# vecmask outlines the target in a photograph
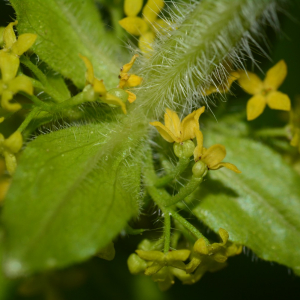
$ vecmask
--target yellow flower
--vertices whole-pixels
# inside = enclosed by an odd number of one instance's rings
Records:
[[[92,64],[88,58],[80,54],[80,58],[82,59],[85,64],[87,70],[85,75],[86,81],[86,85],[91,85],[96,95],[100,97],[101,101],[110,105],[122,106],[120,107],[125,115],[127,113],[125,104],[121,99],[114,95],[113,95],[107,91],[105,86],[102,80],[97,79],[94,75],[94,72]]]
[[[287,67],[285,61],[281,60],[273,67],[267,72],[265,80],[263,81],[255,74],[250,72],[240,71],[240,77],[238,81],[241,87],[248,93],[254,96],[248,101],[247,106],[247,119],[252,120],[256,118],[261,115],[265,108],[266,104],[272,109],[275,109],[288,111],[291,109],[291,105],[289,97],[285,94],[278,91],[277,90],[280,86],[286,77],[287,73]]]
[[[17,39],[13,29],[13,26],[17,25],[19,21],[14,21],[16,22],[12,22],[4,29],[3,34],[4,48],[2,51],[8,52],[18,56],[22,55],[25,52],[33,45],[38,35],[29,33],[21,34]]]
[[[202,132],[198,129],[195,133],[197,141],[197,145],[194,151],[194,159],[196,163],[200,161],[204,162],[207,166],[209,170],[216,170],[225,167],[237,173],[241,173],[241,171],[234,165],[230,163],[228,163],[222,162],[226,155],[226,150],[224,146],[220,144],[218,144],[214,145],[207,149],[203,147],[203,136]]]
[[[187,273],[191,273],[195,271],[196,268],[200,265],[210,264],[212,260],[218,263],[222,264],[226,261],[228,257],[240,254],[242,250],[241,246],[228,242],[229,235],[227,231],[221,228],[219,230],[219,234],[221,238],[222,242],[220,243],[207,244],[203,238],[198,239],[194,245],[193,249],[192,258],[190,262],[186,268]]]
[[[165,254],[159,251],[152,251],[136,250],[136,252],[140,258],[146,261],[150,261],[151,262],[150,266],[147,267],[145,271],[145,275],[151,275],[155,274],[160,271],[163,267],[169,266],[180,269],[185,270],[186,267],[183,261],[187,260],[190,254],[189,250],[184,249],[184,250],[169,251],[167,254]]]
[[[14,97],[12,96],[20,91],[26,92],[31,95],[33,94],[33,88],[31,80],[27,77],[22,75],[15,77],[17,73],[18,68],[16,68],[16,57],[5,52],[0,52],[0,69],[2,77],[0,81],[0,86],[1,104],[2,108],[8,111],[13,112],[17,111],[17,110],[21,109],[21,105],[17,103],[11,103],[10,100]]]
[[[5,159],[6,166],[9,173],[13,174],[17,166],[15,154],[20,151],[22,147],[23,141],[21,133],[17,131],[8,138],[6,140],[2,134],[0,134],[0,153]]]
[[[159,31],[166,26],[165,22],[162,20],[157,18],[158,14],[160,13],[164,6],[164,0],[148,0],[142,11],[143,18],[137,16],[142,9],[143,1],[141,0],[125,0],[124,5],[124,10],[127,17],[119,21],[119,24],[129,33],[133,35],[140,36],[139,42],[139,46],[141,50],[145,53],[149,53],[152,49],[151,45],[155,38],[155,32]]]
[[[158,121],[149,123],[156,128],[161,135],[166,141],[171,142],[181,143],[187,140],[195,138],[196,136],[195,132],[199,129],[199,118],[206,108],[204,106],[193,112],[183,119],[183,121],[181,122],[177,113],[167,108],[164,117],[165,125]]]
[[[8,60],[7,56],[9,55],[10,66],[10,70],[7,71],[12,74],[16,74],[20,64],[19,60],[19,56],[28,50],[34,43],[38,35],[29,33],[21,34],[17,39],[13,29],[13,26],[17,25],[19,21],[15,21],[10,23],[3,31],[3,38],[4,48],[0,52],[0,57],[6,52],[6,60]]]
[[[218,86],[212,85],[206,90],[205,89],[204,95],[207,96],[214,93],[225,93],[229,91],[232,84],[235,80],[239,79],[240,76],[238,72],[234,71],[232,72],[230,72],[228,77],[227,80],[226,84],[223,84]]]
[[[141,84],[142,80],[142,78],[134,74],[130,74],[128,73],[132,67],[138,55],[137,54],[132,57],[132,58],[130,62],[124,65],[123,66],[120,71],[119,77],[120,79],[118,87],[119,88],[123,89],[128,88],[135,87]],[[135,101],[136,99],[136,95],[128,90],[124,90],[128,95],[128,101],[131,103]]]

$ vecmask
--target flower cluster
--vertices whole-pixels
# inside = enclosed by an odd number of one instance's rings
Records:
[[[22,91],[31,95],[33,94],[33,87],[30,79],[24,75],[16,76],[19,68],[20,63],[19,56],[28,50],[34,43],[36,39],[36,35],[28,33],[20,35],[17,39],[13,29],[13,26],[17,25],[17,21],[10,23],[3,31],[3,38],[4,48],[0,52],[0,63],[1,77],[0,84],[1,106],[6,110],[10,112],[14,112],[21,109],[21,105],[17,103],[11,103],[14,94],[19,93],[17,92]]]
[[[125,0],[124,5],[124,10],[127,17],[119,21],[119,24],[129,33],[136,36],[140,36],[139,41],[139,48],[145,53],[149,53],[152,49],[151,45],[155,38],[156,33],[160,31],[164,28],[168,27],[167,23],[163,20],[158,18],[158,14],[160,13],[164,6],[164,0],[148,0],[142,11],[143,18],[137,16],[142,8],[143,4],[143,0]]]
[[[201,115],[204,112],[205,108],[204,106],[193,112],[183,119],[183,121],[181,122],[177,113],[169,109],[167,109],[164,117],[165,125],[158,121],[149,123],[153,126],[155,126],[158,131],[163,138],[170,143],[173,142],[181,144],[186,141],[196,138],[197,144],[193,151],[194,157],[195,162],[201,161],[206,165],[209,170],[216,170],[225,167],[237,173],[241,173],[234,164],[226,163],[222,162],[226,155],[226,150],[224,146],[219,144],[214,145],[207,149],[203,147],[203,135],[199,127],[199,119]]]
[[[129,74],[128,72],[132,67],[138,55],[134,55],[130,62],[124,65],[121,69],[119,76],[120,80],[118,88],[114,88],[108,91],[105,86],[102,80],[97,79],[94,75],[94,72],[92,64],[88,58],[82,55],[80,55],[87,69],[85,77],[86,77],[86,88],[92,87],[94,94],[93,92],[92,100],[96,100],[99,96],[101,101],[108,104],[112,106],[120,106],[124,114],[127,114],[126,105],[127,100],[131,103],[136,100],[135,94],[124,88],[136,87],[141,84],[142,78],[134,74]]]
[[[128,259],[128,266],[131,273],[136,275],[139,274],[143,274],[147,276],[151,276],[152,280],[158,283],[160,289],[164,291],[170,288],[175,282],[174,277],[178,278],[184,284],[193,284],[200,280],[206,271],[213,272],[221,269],[225,267],[227,258],[241,253],[242,247],[228,241],[229,235],[224,229],[220,228],[219,233],[223,242],[208,244],[201,238],[195,242],[192,253],[189,249],[183,249],[171,251],[165,253],[155,250],[150,250],[151,246],[147,251],[143,246],[143,241],[138,247],[142,249],[135,250],[137,254],[131,254]],[[189,259],[191,260],[188,264],[183,263]],[[148,240],[147,244],[151,244]]]

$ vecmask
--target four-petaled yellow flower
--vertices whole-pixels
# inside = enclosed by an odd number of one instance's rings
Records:
[[[190,251],[186,249],[182,250],[169,251],[167,254],[165,254],[159,251],[152,251],[136,250],[136,252],[140,258],[144,259],[143,260],[152,262],[152,264],[146,268],[145,273],[145,275],[151,275],[155,274],[165,267],[168,266],[180,269],[185,270],[186,266],[183,262],[188,259],[189,255],[190,255]]]
[[[5,159],[6,166],[9,173],[12,174],[14,173],[17,166],[17,164],[15,154],[20,151],[21,147],[22,149],[23,139],[21,133],[17,131],[8,138],[6,140],[2,134],[0,134],[0,153]]]
[[[31,95],[33,94],[33,86],[31,80],[27,77],[22,75],[15,77],[17,73],[18,68],[15,68],[14,56],[12,56],[5,52],[0,53],[0,69],[2,78],[0,81],[0,86],[1,104],[2,108],[8,111],[13,112],[17,111],[17,110],[21,109],[21,105],[18,103],[11,103],[10,100],[14,97],[12,96],[20,91],[26,92]]]
[[[225,167],[237,173],[241,173],[241,171],[234,165],[230,163],[222,162],[222,161],[226,156],[226,150],[224,146],[220,144],[218,144],[214,145],[207,149],[203,147],[203,135],[201,131],[197,129],[195,133],[197,141],[197,146],[195,147],[194,154],[194,158],[195,162],[200,161],[204,162],[207,166],[209,170],[217,170],[223,167]]]
[[[219,230],[219,234],[221,238],[222,242],[220,243],[207,244],[203,238],[198,239],[195,243],[193,249],[192,258],[186,268],[187,273],[193,273],[197,267],[201,264],[206,264],[213,260],[216,262],[223,264],[226,261],[228,257],[240,254],[243,248],[239,245],[234,244],[228,241],[229,235],[227,231],[221,228]]]
[[[177,113],[167,108],[164,116],[165,126],[161,122],[155,121],[157,122],[151,122],[150,124],[156,127],[156,128],[160,134],[166,141],[171,142],[181,143],[187,140],[196,138],[196,131],[199,130],[199,119],[201,115],[205,110],[204,106],[193,112],[183,119],[183,121],[181,122]]]
[[[289,97],[285,94],[278,91],[277,90],[280,86],[286,77],[287,73],[287,67],[285,61],[281,60],[273,67],[268,71],[263,82],[256,74],[250,72],[240,71],[240,77],[238,81],[241,87],[248,93],[254,96],[248,101],[247,106],[247,119],[252,120],[256,118],[261,115],[265,108],[266,104],[272,109],[288,111],[291,109],[291,103]]]
[[[140,36],[139,41],[139,48],[145,53],[149,53],[152,49],[151,45],[155,38],[155,33],[163,28],[168,27],[165,21],[157,18],[164,6],[164,0],[148,0],[142,11],[143,18],[137,16],[142,8],[143,0],[125,0],[124,5],[124,10],[127,17],[119,21],[119,24],[129,33],[133,35]]]
[[[116,96],[111,94],[107,91],[105,86],[102,80],[97,79],[94,75],[94,72],[92,64],[88,58],[82,55],[79,55],[85,64],[87,70],[85,75],[86,79],[86,85],[91,85],[96,95],[100,97],[101,101],[110,105],[114,105],[121,106],[121,108],[124,114],[126,114],[127,113],[125,104],[121,99]]]
[[[118,88],[124,89],[128,88],[135,87],[141,84],[142,80],[142,78],[134,74],[130,74],[128,73],[132,67],[138,55],[137,54],[132,57],[132,58],[130,62],[124,65],[123,66],[120,71],[119,78],[120,79],[119,83]],[[136,99],[136,95],[128,90],[124,90],[128,95],[128,101],[131,103],[135,101]]]
[[[0,58],[6,56],[2,60],[8,61],[9,67],[6,71],[12,74],[16,74],[20,64],[19,57],[21,55],[29,49],[34,43],[38,35],[29,33],[21,34],[17,39],[13,29],[13,26],[17,25],[19,21],[15,21],[10,23],[3,31],[3,38],[4,48],[0,52]]]

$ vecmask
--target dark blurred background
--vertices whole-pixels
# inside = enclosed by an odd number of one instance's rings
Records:
[[[12,286],[12,290],[8,299],[44,299],[46,291],[48,299],[79,299],[92,300],[101,299],[166,300],[187,299],[185,298],[205,299],[300,299],[300,279],[293,274],[291,270],[278,264],[259,260],[250,250],[245,249],[244,253],[234,258],[230,258],[228,267],[216,273],[207,273],[197,284],[190,286],[185,286],[178,282],[167,292],[160,292],[155,284],[150,279],[143,276],[132,276],[128,271],[126,262],[128,256],[135,250],[140,237],[119,237],[115,244],[116,256],[112,262],[105,261],[98,258],[94,258],[83,264],[57,274],[47,274],[48,282],[52,282],[49,291],[49,284],[41,277],[34,279],[26,285],[16,281]],[[266,29],[271,48],[270,55],[272,60],[260,55],[256,55],[256,59],[260,62],[264,72],[281,59],[285,60],[288,66],[288,76],[280,90],[288,94],[293,101],[296,95],[300,95],[300,0],[291,0],[289,5],[284,8],[286,12],[279,15],[281,30],[278,34],[270,29]],[[14,12],[7,1],[0,0],[0,26],[5,26],[14,19]],[[271,125],[274,121],[274,111],[266,110],[263,122],[267,125]],[[246,107],[246,102],[241,105]]]

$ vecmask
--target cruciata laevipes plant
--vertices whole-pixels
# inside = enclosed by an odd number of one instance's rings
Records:
[[[6,166],[1,178],[1,194],[6,194],[1,212],[1,250],[2,272],[0,282],[73,265],[96,255],[109,260],[114,258],[114,242],[121,231],[127,235],[142,234],[136,252],[128,257],[129,271],[133,274],[150,276],[162,290],[167,290],[178,279],[185,284],[194,284],[208,271],[213,272],[226,267],[228,257],[240,254],[243,246],[250,247],[260,258],[285,265],[300,275],[300,194],[299,175],[275,150],[257,139],[283,137],[295,147],[300,145],[300,107],[292,108],[289,96],[279,91],[288,73],[284,60],[275,63],[263,80],[245,67],[247,59],[255,63],[251,50],[253,44],[257,44],[266,24],[277,26],[276,15],[282,1],[270,0],[227,0],[177,1],[167,4],[162,0],[128,0],[118,4],[101,2],[111,14],[112,30],[106,26],[95,8],[95,1],[49,0],[11,0],[17,19],[0,29],[0,67],[1,121],[5,123],[19,114],[23,119],[19,127],[7,137],[0,135],[0,152]],[[291,111],[290,123],[283,128],[249,129],[249,121],[262,117],[267,105],[274,110]],[[234,92],[238,85],[250,95],[246,110],[234,114],[215,108],[216,104]],[[163,226],[162,235],[152,239],[147,234],[151,228],[135,228],[153,205],[158,210],[157,217]],[[203,224],[220,236],[220,243],[206,235]],[[206,116],[215,109],[218,122]],[[127,48],[119,40],[130,40]]]

